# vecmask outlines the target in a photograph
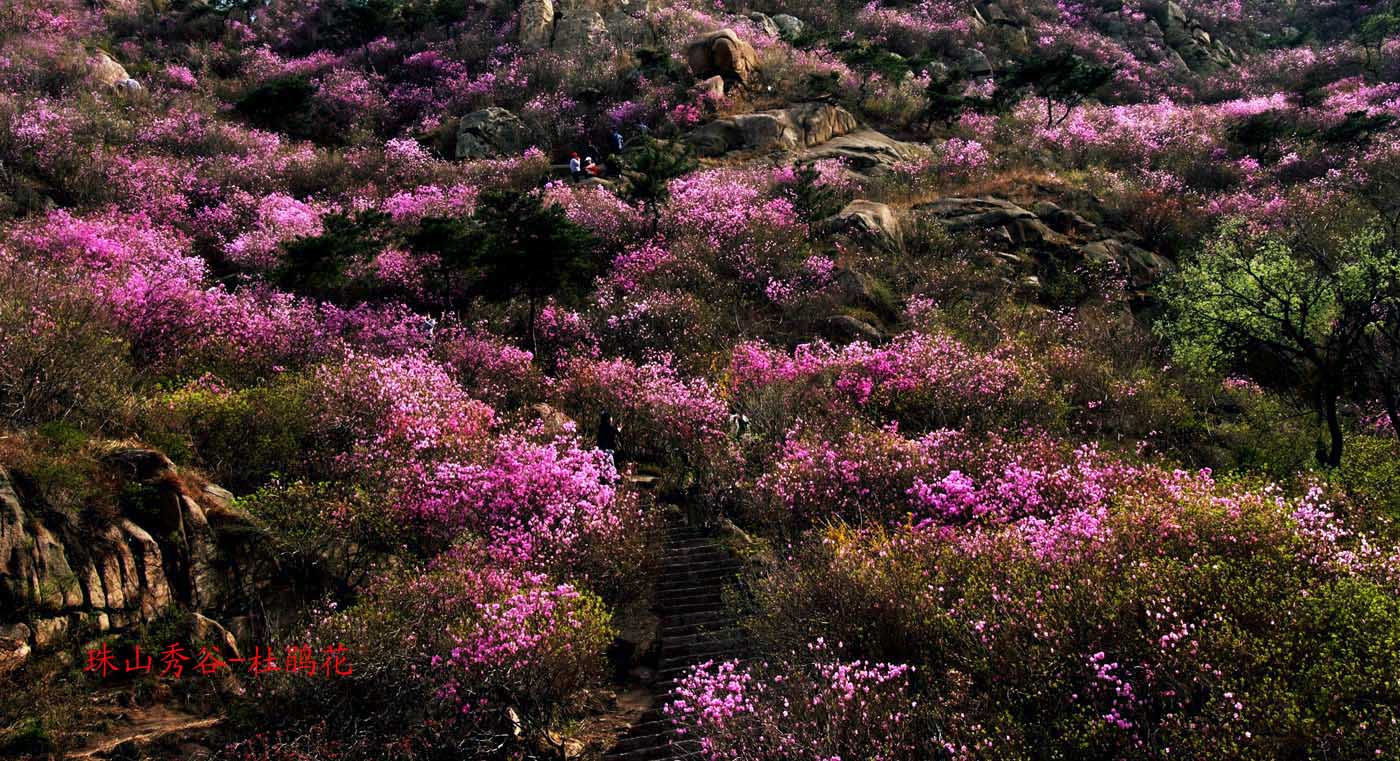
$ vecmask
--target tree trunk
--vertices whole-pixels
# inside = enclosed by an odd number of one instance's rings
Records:
[[[1383,383],[1381,391],[1383,403],[1392,427],[1392,433],[1400,441],[1400,399],[1395,388],[1390,383]]]
[[[1335,468],[1340,465],[1343,450],[1344,440],[1338,414],[1336,393],[1329,390],[1324,393],[1324,413],[1330,437],[1330,446],[1325,463],[1328,467]]]
[[[531,349],[535,357],[538,358],[539,354],[536,331],[537,300],[533,294],[529,296],[528,331],[531,344]]]

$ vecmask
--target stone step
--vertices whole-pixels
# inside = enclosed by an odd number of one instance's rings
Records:
[[[680,663],[690,664],[710,659],[719,660],[731,658],[744,651],[744,639],[737,637],[701,642],[689,647],[680,647],[673,651],[663,651],[661,661],[664,666]]]
[[[689,581],[696,582],[717,582],[723,579],[736,578],[741,567],[737,564],[721,562],[697,563],[674,567],[668,570],[658,584],[662,588],[674,587],[677,582]]]

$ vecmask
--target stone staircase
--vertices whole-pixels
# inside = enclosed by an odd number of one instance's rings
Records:
[[[709,660],[723,660],[743,656],[746,642],[734,618],[725,611],[722,597],[724,587],[734,580],[741,563],[723,548],[712,532],[676,521],[667,529],[660,576],[656,585],[656,608],[661,618],[660,646],[653,705],[604,757],[621,761],[667,761],[702,758],[697,741],[676,733],[674,723],[662,713],[663,706],[671,701],[677,683],[693,665]]]

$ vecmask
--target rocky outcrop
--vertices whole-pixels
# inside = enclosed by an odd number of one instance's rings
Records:
[[[998,260],[1015,268],[1022,277],[1037,278],[1041,265],[1052,259],[1108,264],[1126,276],[1129,287],[1143,290],[1157,281],[1172,268],[1170,261],[1138,245],[1141,241],[1133,233],[1111,230],[1094,225],[1075,213],[1048,202],[1037,203],[1034,212],[1005,199],[989,197],[975,198],[948,197],[914,207],[911,213],[940,224],[951,233],[977,236]]]
[[[755,49],[747,42],[741,39],[730,29],[723,29],[700,36],[687,46],[686,57],[689,66],[696,77],[701,78],[717,75],[724,77],[726,81],[747,84],[758,68],[758,58]]]
[[[826,223],[825,227],[829,232],[842,235],[892,251],[902,250],[904,242],[904,216],[885,204],[861,199],[850,203]]]
[[[805,103],[785,109],[740,115],[712,122],[690,134],[685,140],[702,156],[717,156],[735,150],[778,151],[793,151],[820,145],[849,132],[857,127],[856,118],[843,108],[825,103]]]
[[[1151,18],[1148,28],[1148,36],[1159,37],[1170,50],[1174,52],[1183,66],[1199,71],[1207,71],[1231,66],[1239,57],[1231,48],[1213,37],[1174,0],[1144,5],[1144,10]]]
[[[777,14],[772,17],[773,23],[777,26],[782,37],[786,39],[793,39],[801,35],[805,28],[805,23],[796,17],[789,14]]]
[[[517,9],[517,39],[525,50],[553,49],[570,52],[589,50],[593,52],[610,43],[639,42],[647,35],[646,14],[650,7],[648,0],[522,0]]]
[[[549,47],[553,38],[555,19],[555,10],[553,0],[524,0],[519,7],[517,19],[519,43],[527,50],[536,50]]]
[[[530,133],[523,121],[509,110],[498,107],[490,107],[463,116],[459,125],[455,155],[459,159],[473,159],[517,155],[529,147]]]
[[[912,160],[926,153],[927,149],[919,145],[895,140],[873,129],[861,129],[833,139],[800,155],[800,161],[810,161],[835,158],[841,160],[854,171],[869,175],[877,175],[888,171],[898,162]]]
[[[762,33],[771,38],[776,38],[780,36],[781,32],[779,28],[772,18],[765,14],[757,12],[749,13],[749,18],[759,29]]]
[[[238,573],[251,567],[249,544],[262,532],[251,519],[233,507],[224,490],[212,486],[193,493],[167,458],[151,450],[126,447],[106,456],[106,465],[123,486],[120,514],[106,519],[82,518],[41,503],[19,474],[0,467],[0,672],[20,665],[31,652],[48,648],[79,627],[89,631],[122,630],[153,619],[172,606],[219,615],[240,607],[251,595],[252,575]]]
[[[558,19],[555,25],[553,45],[555,49],[569,51],[588,50],[604,44],[609,40],[609,30],[601,15],[595,11],[580,11]]]

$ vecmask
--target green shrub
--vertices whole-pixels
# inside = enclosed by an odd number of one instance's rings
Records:
[[[128,346],[115,332],[93,295],[75,287],[59,274],[40,271],[29,265],[0,258],[0,421],[14,427],[51,421],[64,421],[78,426],[98,428],[117,420],[134,379],[128,360]]]
[[[1349,441],[1348,455],[1336,473],[1338,484],[1356,503],[1365,509],[1395,521],[1400,521],[1400,449],[1394,437],[1366,436],[1356,436]]]
[[[174,461],[197,464],[215,481],[236,492],[248,491],[266,482],[275,473],[297,474],[306,470],[315,454],[310,444],[304,384],[298,375],[247,389],[229,390],[212,381],[198,381],[158,396],[146,403],[143,436],[166,451]]]
[[[933,532],[830,529],[749,585],[754,595],[745,624],[769,654],[799,651],[819,637],[866,661],[912,664],[921,675],[919,705],[933,707],[945,740],[983,749],[982,758],[1110,759],[1177,757],[1264,759],[1368,758],[1400,741],[1400,594],[1366,570],[1348,571],[1336,564],[1343,548],[1295,526],[1291,506],[1280,509],[1267,497],[1120,506],[1101,545],[1056,558],[1039,557],[1012,532],[991,532],[964,540]]]

